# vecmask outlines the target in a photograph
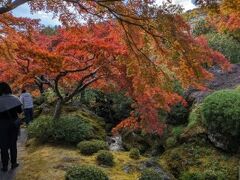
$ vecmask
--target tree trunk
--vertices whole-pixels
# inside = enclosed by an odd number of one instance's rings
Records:
[[[60,117],[62,111],[63,101],[62,99],[58,99],[55,107],[53,119],[56,120],[58,120]]]
[[[42,96],[44,92],[44,89],[43,84],[37,84],[38,88],[39,91]]]

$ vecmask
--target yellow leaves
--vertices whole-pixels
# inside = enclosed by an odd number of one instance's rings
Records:
[[[235,13],[239,15],[240,13],[240,0],[223,0],[223,1],[220,7],[221,10],[224,15],[235,14]]]

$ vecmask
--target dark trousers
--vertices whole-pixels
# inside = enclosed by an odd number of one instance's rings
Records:
[[[1,158],[3,167],[7,168],[8,167],[9,159],[9,152],[10,150],[10,154],[11,164],[16,164],[17,160],[17,143],[18,131],[18,127],[17,127],[13,124],[4,129],[0,129],[2,130],[2,133],[0,133],[2,135],[1,140],[2,140],[1,149]]]
[[[24,109],[25,121],[26,124],[28,125],[33,119],[33,108],[27,108],[29,109]]]
[[[2,163],[3,167],[7,168],[8,167],[9,157],[9,151],[10,149],[11,164],[13,164],[11,165],[16,164],[17,160],[17,147],[16,143],[12,143],[9,149],[8,148],[2,148],[1,151],[1,155]]]

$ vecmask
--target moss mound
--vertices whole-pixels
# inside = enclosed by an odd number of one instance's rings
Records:
[[[70,168],[67,172],[65,178],[67,180],[109,180],[109,179],[105,173],[100,169],[94,166],[90,166],[85,165],[81,166],[75,166]]]
[[[99,165],[113,166],[114,164],[114,158],[113,154],[109,151],[105,150],[100,150],[97,155],[96,158],[97,161]]]
[[[161,176],[162,175],[156,172],[152,169],[150,168],[151,169],[147,169],[143,171],[139,179],[140,180],[163,180],[163,177]]]
[[[238,178],[238,166],[240,157],[236,155],[230,155],[219,151],[206,141],[203,139],[198,139],[198,141],[189,143],[185,143],[174,148],[166,150],[160,158],[160,164],[178,179],[187,179],[189,177],[197,177],[199,176],[204,177],[209,176],[214,174],[218,177],[226,177],[230,180],[234,180]]]
[[[106,143],[107,142],[105,142],[101,140],[93,140],[89,141],[84,141],[80,142],[77,146],[82,154],[85,155],[91,155],[98,152],[100,150],[104,150],[108,149],[108,147]]]

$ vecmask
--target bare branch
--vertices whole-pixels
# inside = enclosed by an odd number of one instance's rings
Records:
[[[10,11],[23,4],[27,2],[31,1],[33,0],[14,0],[16,1],[11,2],[13,1],[8,1],[4,6],[0,7],[0,14],[3,14]]]

